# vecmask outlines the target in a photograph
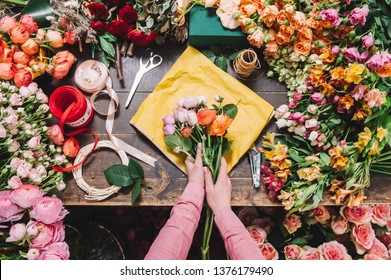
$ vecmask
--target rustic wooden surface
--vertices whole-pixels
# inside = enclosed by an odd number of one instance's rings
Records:
[[[146,182],[155,186],[154,189],[143,188],[141,196],[135,206],[166,205],[174,205],[179,199],[187,183],[187,177],[168,160],[153,144],[128,123],[142,102],[154,89],[186,47],[185,45],[169,45],[151,47],[164,58],[162,65],[145,74],[128,109],[121,105],[116,117],[113,131],[114,135],[144,152],[149,154],[158,159],[155,169],[142,163],[146,176]],[[271,200],[263,188],[253,189],[250,174],[250,167],[247,155],[244,155],[230,173],[233,187],[232,200],[232,206],[279,206],[278,201]],[[71,174],[66,177],[68,178],[66,190],[62,193],[61,198],[65,205],[112,206],[131,205],[131,191],[128,187],[104,201],[98,202],[85,200],[83,191],[78,188]],[[105,188],[109,186],[103,174],[103,170],[112,165],[120,162],[117,154],[109,150],[99,150],[89,157],[83,167],[83,176],[89,184],[98,188]],[[252,89],[264,99],[276,107],[286,102],[286,87],[277,81],[266,78],[266,72],[259,80],[248,82],[242,82]],[[122,58],[124,81],[120,82],[116,77],[115,69],[110,68],[114,86],[119,96],[121,104],[124,104],[136,73],[139,67],[139,57],[145,49],[140,48],[135,50],[135,57]],[[391,183],[391,178],[376,175],[372,177],[372,186],[366,193],[368,203],[391,203],[391,194],[389,190]],[[56,81],[52,80],[48,81],[43,80],[40,84],[49,95],[59,85],[74,85],[72,77],[76,68],[76,64],[66,80]],[[101,140],[107,139],[104,127],[105,118],[96,114],[90,126],[97,131]],[[78,137],[83,145],[93,142],[91,135],[83,135]],[[273,119],[263,132],[275,130],[274,120]],[[103,98],[98,103],[102,110],[109,102]],[[90,58],[88,51],[82,56],[78,63]],[[323,205],[334,205],[328,201],[329,195],[325,194]],[[256,142],[256,146],[260,147],[261,135]],[[234,75],[231,66],[228,73]]]

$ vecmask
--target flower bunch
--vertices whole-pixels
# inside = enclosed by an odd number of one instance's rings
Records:
[[[26,247],[32,249],[26,254],[21,252],[21,256],[31,259],[42,258],[50,258],[60,254],[64,259],[69,257],[68,247],[64,242],[64,230],[62,220],[67,213],[63,208],[62,203],[59,199],[43,195],[54,189],[61,191],[65,188],[62,173],[51,170],[52,165],[65,166],[69,162],[58,145],[63,144],[64,139],[61,131],[57,125],[47,127],[47,122],[51,117],[47,103],[49,98],[38,87],[36,83],[30,83],[27,87],[23,86],[19,88],[7,81],[1,81],[0,86],[0,152],[1,156],[0,167],[0,222],[3,228],[8,228],[6,223],[13,222],[8,234],[3,231],[4,242],[11,242],[15,244],[2,244],[7,257],[12,258],[19,256],[19,250],[23,251]],[[29,220],[25,223],[25,212],[29,212]]]
[[[216,182],[219,172],[221,157],[229,151],[232,144],[225,136],[230,125],[238,112],[238,107],[234,104],[229,104],[223,105],[223,97],[216,95],[215,100],[218,105],[214,104],[208,107],[207,104],[207,97],[203,96],[190,96],[186,98],[181,98],[177,101],[178,106],[174,111],[172,115],[167,115],[163,118],[164,126],[165,142],[167,146],[177,153],[183,152],[193,159],[195,158],[198,143],[202,143],[202,155],[203,163],[211,170],[213,181]],[[207,258],[209,254],[209,242],[213,224],[212,212],[208,206],[202,250],[203,259]]]
[[[47,56],[48,51],[54,53],[54,49],[62,47],[64,43],[73,44],[75,40],[69,30],[63,36],[59,30],[48,29],[47,31],[43,29],[39,29],[37,24],[31,16],[27,15],[23,15],[18,22],[13,17],[5,16],[0,19],[0,80],[12,80],[17,87],[27,86],[37,77],[47,72],[56,79],[61,79],[66,76],[76,59],[69,51],[61,51],[49,59]]]

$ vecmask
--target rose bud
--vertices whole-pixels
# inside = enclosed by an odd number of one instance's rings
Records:
[[[63,46],[63,39],[61,35],[58,31],[50,30],[48,30],[46,34],[46,38],[49,42],[49,46],[53,48],[59,48]]]
[[[105,23],[97,21],[98,22],[92,22],[90,27],[95,30],[98,34],[101,34],[107,31],[107,27]]]
[[[22,50],[27,54],[29,55],[33,55],[39,52],[39,47],[37,43],[32,39],[31,38],[26,41],[26,42],[21,45]]]
[[[0,31],[4,32],[5,33],[10,33],[11,29],[17,24],[15,19],[12,17],[8,16],[4,16],[0,21]]]
[[[9,234],[11,235],[4,241],[9,242],[17,242],[22,240],[25,236],[27,231],[26,229],[26,225],[21,223],[18,223],[11,226]]]
[[[80,149],[80,146],[78,140],[73,137],[69,137],[71,138],[66,139],[63,145],[63,153],[67,156],[72,158],[76,157]]]
[[[64,136],[59,125],[55,124],[48,128],[50,133],[49,136],[50,139],[57,145],[62,145],[64,142]]]
[[[163,130],[166,136],[167,135],[173,135],[175,133],[176,129],[174,125],[166,125],[163,129]]]
[[[0,63],[0,79],[5,80],[11,80],[15,75],[16,71],[16,67],[14,64],[10,63]]]
[[[38,26],[35,20],[29,15],[22,15],[22,16],[19,21],[20,23],[24,24],[26,28],[27,28],[30,35],[37,32],[38,30]]]
[[[14,76],[14,82],[17,87],[26,86],[28,86],[32,81],[32,73],[29,71],[25,69],[20,69],[18,70],[17,70]]]
[[[12,41],[13,42],[17,44],[23,44],[28,39],[30,35],[26,27],[22,24],[17,24],[11,29],[10,38]]]

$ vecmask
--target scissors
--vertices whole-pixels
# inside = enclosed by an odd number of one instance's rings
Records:
[[[254,144],[253,147],[248,151],[250,162],[251,172],[253,184],[254,189],[255,188],[259,188],[260,186],[260,178],[261,172],[260,168],[261,162],[261,155],[260,153],[256,151]]]
[[[162,63],[163,59],[160,55],[154,54],[152,50],[150,49],[146,49],[146,50],[140,59],[140,67],[135,77],[133,84],[126,101],[125,107],[127,108],[129,105],[141,80],[144,74],[154,68],[158,66]]]

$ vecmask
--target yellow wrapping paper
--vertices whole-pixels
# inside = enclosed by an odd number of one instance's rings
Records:
[[[218,94],[224,97],[224,104],[232,103],[236,104],[239,102],[238,109],[238,113],[228,130],[226,137],[230,140],[234,140],[230,151],[225,157],[228,163],[229,171],[237,163],[243,154],[247,151],[266,125],[272,114],[273,108],[270,104],[260,97],[250,89],[216,66],[206,57],[194,48],[189,46],[154,90],[143,102],[135,115],[130,122],[142,133],[147,137],[179,168],[186,173],[184,161],[185,157],[183,153],[177,154],[167,147],[164,142],[163,123],[162,118],[168,114],[172,114],[174,109],[177,108],[177,100],[182,97],[203,95],[208,97],[208,105],[215,103],[214,95]]]

